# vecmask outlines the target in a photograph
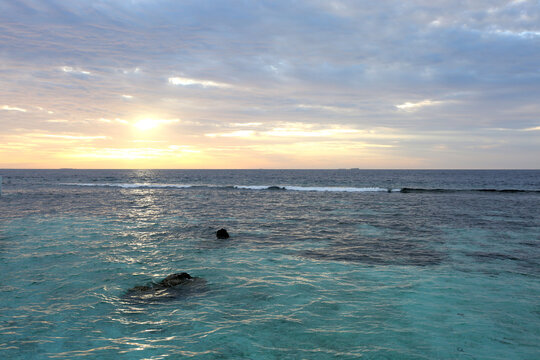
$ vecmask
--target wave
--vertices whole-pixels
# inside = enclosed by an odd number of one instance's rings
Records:
[[[401,189],[391,189],[376,187],[364,187],[360,188],[356,187],[319,187],[297,186],[253,186],[236,185],[232,187],[239,189],[260,190],[280,190],[299,191],[322,192],[390,192],[394,191],[397,192]]]
[[[404,193],[448,193],[471,192],[498,193],[540,193],[540,190],[528,189],[503,189],[481,188],[477,189],[473,188],[469,189],[452,189],[436,188],[432,189],[428,188],[409,188],[405,187],[400,189],[399,192]]]
[[[497,193],[540,193],[540,190],[516,189],[466,189],[422,188],[409,188],[411,187],[397,188],[369,187],[339,187],[323,186],[319,187],[313,186],[291,186],[287,185],[283,186],[271,185],[206,185],[184,184],[167,184],[145,183],[63,183],[59,185],[68,186],[97,187],[115,187],[127,189],[147,188],[148,189],[163,189],[167,188],[176,189],[201,188],[228,189],[266,191],[293,191],[316,192],[376,192],[399,193],[449,193],[472,192]]]
[[[68,186],[95,187],[116,187],[128,189],[145,188],[153,188],[157,189],[166,188],[176,188],[180,189],[195,188],[218,188],[227,189],[250,190],[289,191],[331,192],[399,192],[401,189],[391,189],[376,187],[364,187],[360,188],[356,187],[320,187],[298,186],[255,185],[203,185],[181,184],[166,184],[144,183],[63,183],[59,185]]]

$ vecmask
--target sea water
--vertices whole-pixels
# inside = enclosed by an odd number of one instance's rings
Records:
[[[540,355],[540,171],[493,171],[235,170],[161,170],[1,170],[3,189],[0,201],[0,359],[182,359],[538,359]],[[131,301],[125,294],[133,286],[153,284],[176,272],[187,272],[206,281],[197,291],[177,291],[175,295]],[[215,231],[224,226],[232,237],[227,240],[216,240]]]

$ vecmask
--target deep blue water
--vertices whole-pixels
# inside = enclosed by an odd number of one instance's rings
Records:
[[[233,359],[532,359],[540,358],[540,171],[221,170],[0,170],[3,179],[0,213],[0,358],[13,359],[162,359],[166,358]],[[197,286],[179,286],[172,291],[151,293],[134,300],[126,294],[133,286],[155,284],[169,274],[185,271],[202,280]],[[216,240],[215,231],[224,226],[232,236],[227,240]]]

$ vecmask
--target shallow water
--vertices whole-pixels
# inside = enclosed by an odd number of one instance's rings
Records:
[[[4,184],[0,204],[0,291],[0,353],[3,358],[18,359],[45,358],[154,359],[191,357],[199,359],[371,359],[534,359],[540,352],[540,171],[460,172],[456,171],[152,171],[2,170]],[[126,300],[127,289],[157,281],[172,273],[184,271],[207,281],[200,291],[178,291],[178,295],[145,303]],[[215,230],[225,226],[231,235],[229,240],[215,240]],[[408,193],[366,190],[411,188],[424,190]],[[266,190],[271,186],[285,187],[290,190]]]

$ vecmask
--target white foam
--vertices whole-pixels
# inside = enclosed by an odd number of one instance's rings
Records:
[[[235,185],[234,188],[239,189],[257,190],[265,190],[269,188],[269,186],[264,185],[260,186],[256,185]]]
[[[314,187],[298,186],[266,185],[235,185],[234,188],[238,189],[261,190],[281,189],[293,191],[301,191],[324,192],[388,192],[390,189],[375,187],[365,187],[361,188],[351,187]],[[392,189],[389,191],[393,192],[400,191],[400,189]]]
[[[366,187],[362,188],[350,187],[312,187],[290,186],[284,186],[286,190],[299,191],[303,191],[326,192],[388,192],[388,189],[384,188],[374,187]]]

